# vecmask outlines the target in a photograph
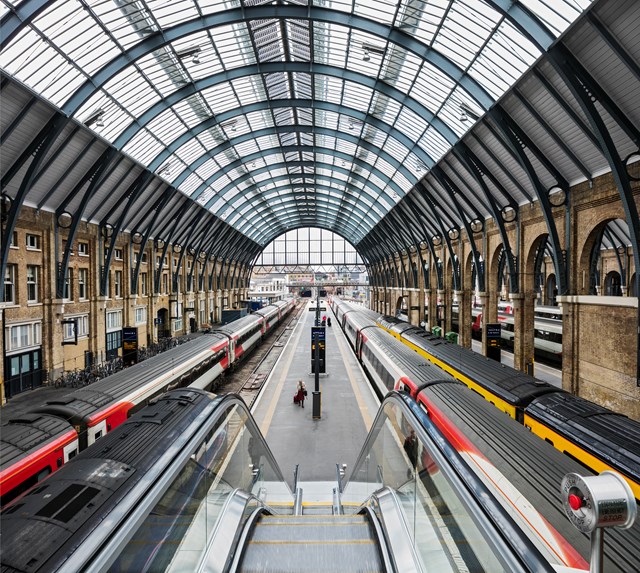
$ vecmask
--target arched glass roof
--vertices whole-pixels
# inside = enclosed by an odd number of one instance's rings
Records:
[[[16,1],[2,0],[1,68],[107,141],[258,244],[264,245],[286,230],[316,223],[337,232],[357,245],[473,125],[517,81],[591,3],[587,0],[465,0],[335,1],[103,0]]]

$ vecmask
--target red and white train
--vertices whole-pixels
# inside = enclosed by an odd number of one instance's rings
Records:
[[[27,414],[9,420],[0,427],[0,504],[4,505],[24,491],[61,467],[78,453],[121,424],[155,397],[173,388],[189,386],[213,391],[219,378],[260,343],[263,338],[295,307],[295,299],[276,302],[224,326],[220,329],[203,335],[85,387],[70,392],[31,409]]]

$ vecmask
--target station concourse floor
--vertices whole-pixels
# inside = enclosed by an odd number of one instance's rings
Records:
[[[321,394],[321,419],[312,419],[312,405],[315,376],[311,372],[311,331],[316,313],[308,309],[316,304],[314,299],[304,308],[286,347],[273,370],[252,410],[253,415],[275,457],[286,480],[293,487],[294,466],[299,465],[298,479],[303,490],[303,502],[331,502],[332,489],[326,482],[336,483],[336,464],[347,464],[346,476],[350,475],[379,407],[378,400],[327,302],[321,301],[321,307],[326,306],[326,310],[320,313],[332,319],[332,327],[326,327],[326,373],[320,375],[319,382]],[[299,379],[304,380],[308,393],[303,408],[292,402]]]

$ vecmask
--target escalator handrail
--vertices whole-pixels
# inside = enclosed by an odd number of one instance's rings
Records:
[[[385,573],[397,573],[394,559],[391,558],[392,553],[389,548],[388,539],[384,526],[381,522],[376,513],[369,505],[365,505],[360,511],[360,513],[365,513],[370,521],[375,531],[378,542],[378,546],[380,551],[380,555],[383,561]]]
[[[458,493],[460,499],[481,529],[488,525],[495,533],[494,538],[495,548],[504,562],[514,571],[525,571],[529,573],[554,573],[554,569],[533,543],[521,530],[484,484],[476,475],[454,447],[449,443],[425,412],[408,394],[392,391],[384,398],[364,445],[354,465],[349,481],[354,477],[364,461],[377,436],[380,420],[385,416],[384,407],[388,403],[398,404],[416,431],[417,436],[424,445],[431,443],[434,447],[430,452],[449,483]]]

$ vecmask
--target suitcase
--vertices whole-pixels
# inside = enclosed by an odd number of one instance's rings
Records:
[[[299,399],[297,394],[298,393],[294,394],[293,401],[294,404],[298,404],[299,403]]]

